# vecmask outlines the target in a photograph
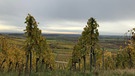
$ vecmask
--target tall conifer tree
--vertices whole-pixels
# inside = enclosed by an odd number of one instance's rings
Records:
[[[86,27],[85,27],[83,32],[82,33],[81,37],[80,37],[76,46],[78,46],[78,49],[74,50],[73,51],[73,57],[76,57],[81,56],[78,58],[72,58],[74,59],[78,59],[79,61],[79,58],[83,58],[84,64],[83,62],[84,66],[84,73],[86,69],[86,56],[89,52],[90,56],[90,71],[92,71],[92,66],[95,67],[96,67],[96,58],[95,49],[98,42],[99,33],[97,28],[99,27],[99,26],[94,18],[92,18],[88,19],[88,21]],[[79,52],[81,53],[78,53],[82,55],[77,55],[79,54],[75,52]],[[78,50],[80,51],[75,51]]]
[[[26,71],[28,71],[28,62],[30,58],[30,68],[29,73],[30,71],[29,75],[31,73],[32,67],[32,51],[36,52],[39,57],[41,53],[41,48],[40,47],[42,40],[44,43],[43,38],[41,34],[41,31],[38,27],[37,23],[33,16],[32,17],[29,13],[28,16],[26,18],[26,22],[25,22],[27,25],[25,30],[26,42]],[[39,59],[40,58],[36,58],[37,63]],[[37,68],[37,65],[36,66]]]
[[[87,29],[85,30],[86,32],[86,38],[87,44],[90,50],[90,71],[92,71],[92,64],[94,68],[95,66],[96,68],[96,58],[95,49],[98,41],[99,33],[97,27],[99,27],[99,26],[94,18],[90,18],[87,23],[87,27],[86,25]],[[90,45],[90,46],[89,47],[89,45]],[[93,62],[92,63],[92,61],[93,61]]]
[[[28,63],[30,60],[30,66],[29,75],[31,74],[32,66],[32,52],[35,52],[36,54],[36,72],[38,72],[38,67],[39,61],[42,62],[43,65],[43,62],[46,62],[47,66],[49,61],[50,62],[49,65],[49,66],[51,65],[55,65],[50,63],[54,63],[54,62],[53,58],[54,59],[52,55],[52,51],[50,50],[48,45],[47,44],[45,37],[43,37],[41,31],[38,27],[38,23],[36,21],[34,17],[29,14],[28,15],[26,18],[26,22],[25,22],[27,25],[25,30],[23,31],[25,31],[26,41],[25,47],[26,49],[26,67],[25,71],[28,72]],[[46,58],[44,58],[48,55],[50,57]],[[49,59],[50,58],[52,59]],[[44,61],[45,60],[47,61]],[[52,66],[51,67],[52,69]]]

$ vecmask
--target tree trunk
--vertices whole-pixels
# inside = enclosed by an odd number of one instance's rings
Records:
[[[36,72],[38,72],[38,66],[39,58],[36,58]]]
[[[18,66],[19,66],[18,62],[16,62],[15,69],[16,72],[18,70]]]
[[[84,62],[84,74],[86,70],[86,56],[84,54],[83,58]]]
[[[80,70],[80,64],[81,60],[79,58],[79,72]]]
[[[96,70],[96,55],[94,49],[92,49],[93,53],[93,63],[94,61],[93,66]]]
[[[29,54],[27,54],[26,57],[26,63],[25,72],[25,76],[27,76],[28,72],[28,64],[29,58]]]
[[[31,75],[32,65],[32,52],[30,50],[30,69],[29,76]]]
[[[2,71],[2,67],[3,65],[5,61],[6,63],[6,59],[4,59],[1,64],[0,67],[1,72]]]
[[[90,55],[90,73],[92,70],[92,48],[91,46]]]
[[[42,68],[42,72],[44,69],[44,65],[45,63],[43,58],[42,60],[41,66]]]
[[[102,56],[102,69],[104,72],[104,49],[103,47]]]
[[[12,61],[9,61],[8,72],[10,72],[12,68],[11,69]]]

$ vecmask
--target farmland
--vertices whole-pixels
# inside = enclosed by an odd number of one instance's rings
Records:
[[[39,73],[35,74],[32,75],[44,76],[44,72],[47,76],[52,76],[53,74],[57,74],[58,76],[65,75],[70,75],[72,74],[74,76],[78,76],[83,75],[83,71],[82,73],[80,72],[77,73],[77,72],[68,71],[67,68],[68,70],[68,64],[72,56],[73,47],[77,42],[77,41],[80,36],[80,35],[64,34],[43,34],[43,35],[46,39],[48,44],[55,56],[55,62],[56,68],[55,66],[55,71],[49,71],[41,72],[38,74]],[[99,38],[99,44],[101,48],[105,48],[105,50],[112,52],[117,52],[120,48],[120,46],[125,46],[124,43],[124,37],[122,36],[113,36],[101,35]],[[24,44],[23,44],[25,40],[25,38],[23,34],[17,34],[11,33],[13,34],[1,34],[1,36],[3,36],[7,37],[9,42],[11,43],[9,44],[14,44],[20,47],[24,46]],[[108,76],[106,75],[112,74],[112,75],[113,76],[113,74],[116,74],[118,73],[118,75],[122,75],[123,76],[126,72],[126,74],[130,74],[130,71],[129,73],[125,71],[124,70],[119,73],[117,71],[113,70],[111,71],[110,69],[109,73],[110,72],[109,74],[108,73],[108,70],[107,73],[105,70],[106,76]],[[3,73],[1,74],[9,76],[9,74],[13,74],[17,75],[16,72],[10,72],[8,73]],[[98,71],[98,73],[101,73],[101,76],[105,76],[101,71]],[[92,75],[92,73],[89,73],[90,72],[86,73],[86,76],[88,75]],[[131,75],[132,76],[133,73],[134,75],[134,72],[132,72]],[[88,64],[87,66],[89,66]],[[131,71],[133,71],[132,69]]]

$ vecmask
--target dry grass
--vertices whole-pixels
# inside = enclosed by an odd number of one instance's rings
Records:
[[[101,71],[97,72],[100,74],[97,76],[135,76],[135,69],[119,69],[115,70],[111,70]]]

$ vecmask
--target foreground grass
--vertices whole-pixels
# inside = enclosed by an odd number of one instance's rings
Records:
[[[52,71],[40,72],[36,73],[34,72],[30,75],[33,76],[92,76],[92,74],[90,73],[76,72],[70,71],[66,71],[60,70],[58,71]],[[24,76],[24,73],[23,73],[20,75],[17,74],[19,73],[15,72],[10,72],[6,73],[0,72],[0,76],[20,76]]]
[[[36,73],[34,72],[30,75],[33,76],[135,76],[135,69],[126,69],[122,70],[118,69],[117,70],[113,70],[99,71],[93,72],[91,73],[87,72],[85,73],[76,71],[76,72],[64,70],[60,70],[50,71],[40,72]],[[18,73],[16,72],[7,72],[9,73],[0,72],[0,76],[18,76]],[[24,74],[19,75],[22,76],[24,76]]]
[[[98,76],[135,76],[135,69],[122,69],[124,70],[120,69],[116,69],[118,70],[111,70],[107,71],[109,70],[102,72],[104,71],[98,72],[101,74]]]

